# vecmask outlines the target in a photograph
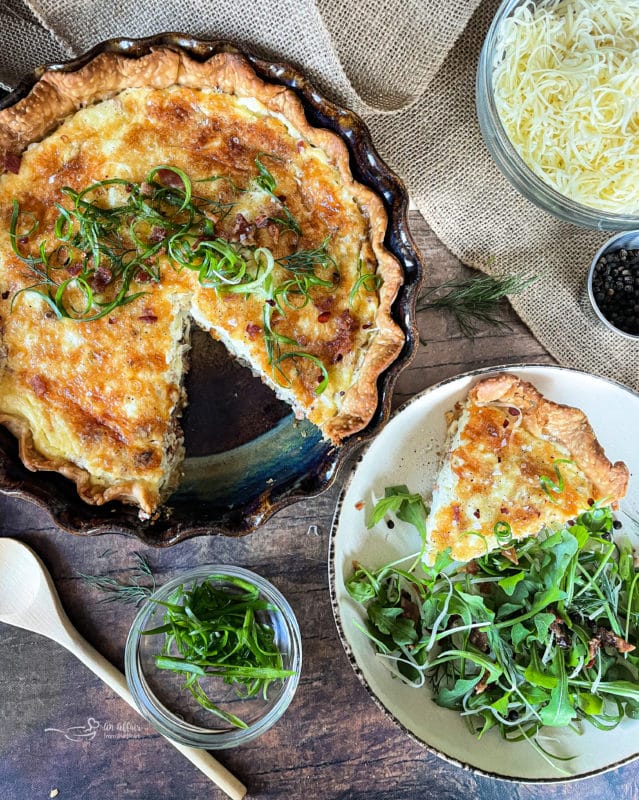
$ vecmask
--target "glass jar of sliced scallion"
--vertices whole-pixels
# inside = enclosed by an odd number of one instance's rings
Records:
[[[299,679],[301,664],[301,642],[299,628],[290,605],[274,586],[256,574],[238,567],[206,566],[191,571],[166,584],[149,599],[134,622],[127,641],[125,664],[128,682],[141,713],[165,735],[189,745],[220,749],[243,743],[262,733],[278,720],[292,699]]]

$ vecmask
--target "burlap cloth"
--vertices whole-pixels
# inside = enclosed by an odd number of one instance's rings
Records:
[[[495,168],[482,142],[474,108],[474,82],[478,53],[499,0],[225,0],[162,0],[156,3],[129,0],[7,0],[0,7],[0,83],[10,88],[21,74],[44,62],[61,60],[82,52],[103,39],[119,36],[141,36],[164,31],[180,31],[207,38],[227,38],[267,55],[296,63],[328,96],[360,113],[369,125],[380,153],[405,181],[415,203],[440,239],[465,263],[491,273],[540,274],[540,279],[512,302],[517,312],[560,363],[608,376],[639,389],[639,342],[627,341],[606,330],[592,314],[584,287],[590,260],[607,235],[563,224],[520,197]]]

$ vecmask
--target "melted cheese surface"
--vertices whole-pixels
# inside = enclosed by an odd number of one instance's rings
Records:
[[[363,355],[374,335],[378,293],[363,289],[348,298],[362,267],[374,273],[377,264],[369,240],[368,213],[346,189],[325,153],[300,137],[296,129],[260,104],[211,90],[178,87],[130,89],[76,112],[41,142],[30,145],[22,157],[19,173],[0,175],[0,309],[2,345],[0,356],[0,414],[27,421],[36,450],[54,462],[75,464],[87,471],[96,489],[134,480],[144,482],[157,501],[163,485],[175,437],[174,415],[180,404],[185,317],[190,316],[246,361],[293,406],[321,427],[339,411],[344,394],[356,382]],[[131,290],[147,294],[103,318],[87,323],[58,319],[34,293],[23,293],[11,304],[16,292],[37,282],[25,264],[12,252],[9,234],[13,201],[17,199],[21,212],[38,220],[38,230],[23,247],[34,253],[42,240],[52,241],[58,203],[65,206],[64,186],[79,191],[95,182],[115,178],[141,183],[152,168],[165,164],[184,170],[202,196],[217,200],[228,199],[229,182],[206,180],[220,175],[231,179],[239,189],[232,212],[216,224],[216,235],[233,240],[237,212],[250,223],[271,210],[269,197],[254,186],[256,156],[267,164],[283,200],[303,231],[296,248],[317,248],[326,240],[340,280],[334,289],[313,295],[311,303],[273,317],[276,331],[296,341],[300,349],[322,360],[330,376],[325,392],[315,393],[321,373],[311,359],[289,359],[283,363],[283,375],[274,374],[261,331],[263,303],[252,297],[219,294],[201,285],[192,270],[177,271],[161,258],[161,282],[132,284]],[[276,259],[292,251],[291,237],[270,228],[254,229],[255,244],[271,248]],[[119,200],[106,191],[100,202],[107,206]]]
[[[554,442],[534,436],[522,425],[520,410],[497,405],[481,405],[469,402],[460,416],[434,490],[431,510],[427,523],[427,535],[431,556],[450,547],[454,559],[464,562],[504,545],[495,536],[495,524],[508,523],[514,540],[537,534],[544,526],[555,527],[573,519],[595,500],[600,500],[592,483],[571,459],[569,452]]]

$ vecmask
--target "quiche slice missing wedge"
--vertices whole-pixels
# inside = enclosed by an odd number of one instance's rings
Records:
[[[201,63],[169,48],[160,48],[139,59],[104,53],[75,72],[46,72],[25,99],[0,112],[0,324],[0,419],[20,440],[20,454],[28,468],[56,470],[73,479],[86,502],[100,504],[114,498],[139,505],[144,515],[152,515],[178,481],[184,452],[178,418],[186,400],[182,388],[190,323],[202,326],[245,363],[301,416],[317,425],[326,439],[337,445],[366,426],[378,405],[377,379],[403,348],[404,336],[391,317],[391,306],[403,279],[401,267],[383,245],[387,221],[381,199],[352,178],[347,148],[335,133],[309,126],[298,98],[290,90],[261,81],[240,55],[222,52]]]
[[[623,462],[610,463],[597,439],[585,414],[579,409],[557,404],[546,398],[531,384],[511,374],[504,373],[481,380],[471,388],[465,402],[457,405],[451,416],[445,455],[434,487],[431,509],[427,522],[428,561],[449,547],[454,560],[466,562],[490,550],[506,546],[510,540],[537,535],[545,527],[554,528],[566,523],[595,503],[613,506],[625,495],[630,472]]]

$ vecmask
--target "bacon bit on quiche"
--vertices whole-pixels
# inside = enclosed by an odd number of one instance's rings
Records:
[[[245,216],[239,212],[236,215],[234,223],[230,233],[233,239],[240,242],[245,245],[255,245],[255,225],[247,220]]]
[[[451,506],[453,522],[458,525],[460,521],[461,517],[461,510],[459,504],[454,504]]]
[[[269,223],[269,218],[267,214],[263,213],[259,215],[254,219],[254,224],[258,229],[262,229],[267,227]]]
[[[153,457],[153,451],[148,450],[136,454],[135,459],[136,463],[141,466],[148,466],[151,461]]]
[[[248,323],[246,327],[246,332],[250,339],[254,341],[262,331],[261,326],[254,323]]]
[[[329,355],[331,363],[335,363],[339,360],[338,356],[348,354],[353,348],[354,335],[358,325],[357,320],[353,317],[348,309],[340,313],[336,320],[336,326],[337,330],[336,335],[332,340],[325,342],[324,347]]]
[[[320,312],[331,311],[335,301],[335,296],[330,294],[328,295],[321,295],[313,299],[313,304]]]
[[[47,391],[48,387],[47,383],[44,378],[40,375],[35,375],[30,377],[28,382],[33,390],[37,397],[42,397]]]
[[[159,169],[156,174],[157,179],[164,185],[183,191],[185,187],[182,179],[179,174],[178,174],[172,170],[166,169]]]
[[[19,173],[22,157],[21,155],[14,153],[9,152],[4,155],[3,163],[4,171],[14,174],[18,174]]]
[[[317,320],[320,323],[324,323],[328,322],[332,314],[328,311],[323,311],[318,315]]]
[[[151,310],[145,307],[142,314],[137,318],[141,321],[151,323],[157,322],[158,318],[156,314]]]
[[[91,285],[94,290],[99,292],[106,288],[113,278],[113,274],[109,268],[103,265],[100,265],[91,279]]]
[[[151,231],[149,238],[150,243],[158,243],[162,241],[166,238],[167,232],[165,228],[158,226],[154,226]]]
[[[266,228],[268,233],[273,241],[274,244],[277,244],[279,242],[280,234],[280,230],[277,224],[271,221],[270,220]]]

